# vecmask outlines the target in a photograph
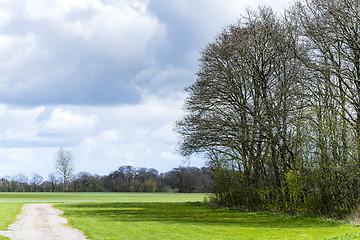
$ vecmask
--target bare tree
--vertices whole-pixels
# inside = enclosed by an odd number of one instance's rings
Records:
[[[307,83],[307,90],[312,93],[308,101],[310,110],[313,114],[308,116],[311,122],[310,126],[313,146],[311,150],[315,154],[309,158],[312,165],[319,167],[315,175],[319,175],[312,186],[307,188],[307,195],[314,199],[318,199],[316,204],[321,208],[321,212],[327,214],[333,212],[351,211],[359,202],[360,193],[358,183],[360,160],[360,22],[360,0],[305,0],[297,2],[288,12],[287,17],[293,27],[295,34],[301,39],[306,51],[306,55],[298,56],[306,67],[310,77]]]
[[[248,210],[268,209],[295,212],[309,212],[339,217],[344,216],[354,209],[360,202],[359,166],[360,160],[360,0],[305,0],[297,2],[286,14],[286,18],[280,19],[268,8],[259,8],[258,12],[250,12],[238,22],[227,27],[201,52],[200,65],[196,82],[186,89],[189,95],[185,103],[186,115],[176,123],[176,130],[181,135],[180,152],[185,156],[203,152],[208,158],[215,184],[215,195],[214,200],[223,205],[239,205]]]
[[[314,75],[318,75],[313,80],[312,84],[318,88],[314,93],[318,98],[315,103],[317,110],[328,112],[330,108],[332,118],[339,117],[334,124],[341,127],[339,135],[342,137],[335,141],[341,145],[340,154],[340,158],[348,161],[351,158],[356,159],[360,166],[360,41],[360,1],[356,0],[305,0],[297,3],[288,13],[288,18],[296,25],[297,33],[303,40],[307,47],[307,57],[302,59],[306,66],[313,71]],[[354,141],[353,151],[351,153],[349,140]],[[348,135],[353,134],[349,130],[353,131],[355,139],[350,139]],[[321,112],[319,116],[323,117]]]
[[[43,177],[40,175],[36,173],[33,173],[30,181],[31,185],[32,185],[33,189],[35,192],[39,192],[40,190],[40,186],[43,182]]]
[[[226,204],[242,204],[249,209],[258,209],[264,204],[262,199],[267,199],[279,209],[286,207],[287,192],[284,174],[298,166],[295,156],[296,148],[293,139],[295,139],[296,109],[300,106],[298,94],[299,90],[298,80],[302,72],[301,66],[298,62],[293,45],[297,43],[287,35],[287,29],[269,8],[260,8],[258,12],[249,11],[248,15],[235,24],[231,25],[220,34],[213,43],[209,44],[201,53],[200,68],[197,81],[187,89],[189,96],[185,104],[186,116],[176,124],[176,129],[182,138],[180,147],[180,151],[183,155],[188,156],[194,153],[204,153],[210,158],[210,165],[214,171],[215,180],[221,190],[221,199]]]
[[[19,182],[20,187],[19,191],[23,192],[28,191],[30,190],[28,188],[27,190],[28,181],[28,177],[23,174],[18,174],[16,177],[18,182]]]
[[[51,186],[51,191],[53,192],[57,191],[59,181],[57,177],[56,178],[56,173],[50,173],[48,176],[48,180]]]
[[[74,170],[73,163],[73,159],[72,155],[70,151],[65,151],[61,147],[57,153],[56,159],[56,170],[60,177],[61,181],[63,185],[64,191],[68,191],[68,187],[73,177]]]

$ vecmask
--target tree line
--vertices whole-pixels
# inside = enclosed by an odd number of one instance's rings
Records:
[[[215,187],[213,201],[221,205],[230,206],[252,211],[265,210],[293,213],[306,213],[340,217],[344,216],[356,208],[360,202],[360,0],[305,0],[296,2],[279,17],[269,7],[261,7],[256,11],[250,10],[235,23],[228,26],[210,43],[201,51],[200,65],[196,82],[186,89],[189,95],[185,104],[186,115],[176,123],[176,130],[181,138],[178,150],[185,156],[201,153],[208,159]]]
[[[52,172],[45,181],[42,176],[38,174],[34,174],[29,178],[22,174],[0,178],[0,192],[60,192],[64,191],[73,192],[169,192],[192,193],[201,193],[210,191],[212,182],[209,168],[186,167],[182,166],[175,168],[170,171],[163,173],[159,173],[156,169],[142,167],[138,168],[130,166],[121,166],[115,171],[103,176],[95,175],[85,172],[81,172],[67,179],[65,185],[62,177],[58,177]]]

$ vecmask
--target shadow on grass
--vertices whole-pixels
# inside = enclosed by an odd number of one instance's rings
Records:
[[[210,225],[208,224],[221,225],[239,225],[243,227],[278,228],[293,228],[316,227],[330,227],[340,224],[332,221],[325,222],[318,218],[278,216],[273,214],[261,213],[247,213],[224,209],[210,208],[204,205],[200,205],[192,203],[86,203],[82,204],[72,204],[58,205],[59,208],[65,211],[65,215],[70,215],[73,217],[100,218],[104,221],[115,222],[168,222],[173,223],[198,224]]]

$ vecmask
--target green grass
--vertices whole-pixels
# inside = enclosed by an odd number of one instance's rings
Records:
[[[339,236],[337,236],[333,237],[327,239],[329,240],[351,240],[360,239],[360,233],[356,234],[357,233],[353,234],[353,233],[351,234],[346,234]]]
[[[0,203],[0,230],[6,230],[9,224],[16,220],[16,216],[18,215],[23,204],[19,203]],[[2,236],[1,236],[0,235],[0,240],[1,240],[10,239]]]
[[[0,193],[0,202],[16,202],[25,203],[38,202],[61,203],[88,202],[177,202],[198,201],[202,201],[206,195],[204,194],[161,193]]]
[[[40,202],[57,203],[92,202],[125,202],[129,201],[134,202],[171,202],[202,201],[205,195],[203,194],[185,194],[163,193],[159,193],[155,194],[151,193],[6,193],[0,192],[0,230],[5,230],[7,226],[13,222],[18,214],[23,203],[38,203]],[[8,240],[9,238],[0,236],[0,240]]]
[[[224,209],[216,209],[207,207],[202,204],[186,203],[150,203],[136,202],[128,203],[84,203],[56,205],[61,210],[65,211],[65,217],[69,219],[71,225],[83,231],[87,237],[94,240],[107,239],[201,239],[322,239],[340,235],[351,234],[360,232],[360,228],[347,224],[342,224],[333,220],[324,220],[316,218],[277,216],[273,214],[240,212]],[[337,239],[347,239],[345,238],[333,238]]]
[[[71,225],[85,232],[89,239],[199,239],[318,239],[347,240],[360,239],[360,228],[334,221],[316,218],[278,216],[273,214],[257,213],[246,213],[224,209],[209,208],[202,203],[205,194],[143,193],[0,193],[0,230],[4,230],[10,223],[14,221],[23,203],[44,202],[58,203],[56,207],[65,211],[65,215],[69,220]],[[7,239],[0,236],[0,240]]]
[[[20,211],[21,208],[23,204],[19,203],[0,203],[0,230],[5,230],[6,228],[9,224],[10,223],[16,219],[16,217]]]

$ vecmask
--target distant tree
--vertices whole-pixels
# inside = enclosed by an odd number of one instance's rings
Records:
[[[143,192],[156,192],[157,188],[157,185],[155,181],[151,179],[146,180],[142,185],[143,189]]]
[[[139,185],[138,191],[143,192],[156,192],[157,190],[158,171],[154,169],[148,169],[143,167],[143,168],[138,169],[136,172],[135,180],[138,180],[140,187]]]
[[[59,181],[57,177],[56,178],[56,173],[50,173],[48,176],[48,182],[50,183],[51,187],[51,191],[54,192],[58,189],[58,185]]]
[[[43,177],[40,175],[36,173],[32,174],[32,177],[30,181],[33,188],[34,193],[35,192],[39,192],[40,190],[40,186],[43,182]]]
[[[91,174],[86,172],[80,172],[75,176],[75,180],[74,180],[72,185],[73,185],[72,189],[76,192],[87,192],[91,191],[89,188],[89,179],[91,178]]]
[[[100,176],[94,175],[94,176],[87,172],[81,172],[76,175],[74,180],[72,183],[72,190],[76,192],[103,192],[104,190],[104,185]]]
[[[73,159],[72,155],[70,151],[65,151],[61,147],[57,153],[56,159],[56,170],[60,177],[63,187],[63,191],[68,191],[68,186],[73,176],[74,170],[73,163]]]
[[[23,174],[18,174],[16,177],[16,178],[19,183],[19,191],[21,192],[25,192],[30,190],[29,187],[28,180],[29,182],[28,177]]]
[[[91,176],[89,180],[89,190],[92,192],[103,192],[104,190],[104,185],[102,180],[100,176],[96,175],[92,176]]]
[[[211,181],[209,168],[200,169],[196,167],[185,167],[181,166],[174,169],[164,174],[163,181],[174,190],[183,193],[202,192],[206,192],[209,190],[209,186]]]
[[[14,176],[11,178],[10,185],[10,191],[13,192],[18,192],[19,190],[19,183],[16,179],[16,176]]]

